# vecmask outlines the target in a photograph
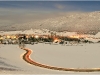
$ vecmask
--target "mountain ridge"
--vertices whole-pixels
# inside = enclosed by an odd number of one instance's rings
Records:
[[[55,31],[73,31],[85,33],[86,32],[90,32],[95,33],[99,31],[100,31],[100,11],[94,11],[96,12],[91,12],[83,13],[85,12],[75,13],[67,13],[61,16],[57,16],[57,17],[45,19],[39,20],[33,22],[29,22],[16,24],[13,23],[12,25],[8,25],[2,26],[1,24],[0,29],[1,30],[5,30],[3,31],[12,30],[23,30],[32,29],[30,28],[35,29],[47,29]]]

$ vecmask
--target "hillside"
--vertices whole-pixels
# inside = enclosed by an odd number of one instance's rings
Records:
[[[29,22],[20,23],[18,24],[19,23],[14,23],[10,25],[2,25],[1,23],[0,27],[0,30],[21,30],[32,29],[30,28],[35,29],[43,29],[41,28],[46,29],[58,31],[71,31],[84,32],[82,33],[89,32],[93,32],[95,33],[100,30],[100,12],[98,11],[95,12],[86,12],[88,13],[80,12],[76,13],[76,12],[71,13],[67,13],[61,16],[59,16],[52,18],[43,19],[35,21]]]

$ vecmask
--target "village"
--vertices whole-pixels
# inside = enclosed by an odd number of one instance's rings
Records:
[[[41,29],[43,30],[37,29],[34,30],[32,29],[28,30],[22,31],[1,31],[0,34],[0,44],[17,44],[23,39],[24,39],[24,43],[27,44],[32,44],[32,46],[35,42],[35,44],[39,43],[43,43],[56,44],[73,44],[88,43],[99,43],[100,41],[100,35],[99,31],[96,35],[84,34],[79,34],[76,32],[68,32],[66,31],[62,32],[50,31],[46,29]]]

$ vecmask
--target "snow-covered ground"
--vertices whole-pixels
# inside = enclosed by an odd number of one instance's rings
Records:
[[[99,60],[100,54],[100,46],[99,42],[98,44],[89,44],[73,45],[66,46],[64,45],[53,45],[45,44],[39,43],[41,44],[30,45],[26,45],[26,47],[33,50],[33,53],[31,54],[31,58],[36,61],[43,64],[54,66],[68,68],[99,68],[100,66],[100,58]],[[18,45],[1,45],[0,43],[0,73],[5,73],[9,74],[7,73],[22,74],[27,74],[31,73],[38,74],[58,74],[75,73],[79,73],[77,72],[73,72],[61,71],[53,70],[42,68],[32,65],[31,65],[23,60],[22,57],[22,56],[25,52],[25,51],[19,48]],[[100,73],[98,72],[91,72],[94,73]]]

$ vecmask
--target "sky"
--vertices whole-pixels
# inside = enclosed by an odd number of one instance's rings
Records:
[[[77,11],[83,11],[87,12],[92,11],[100,11],[100,1],[0,1],[0,9],[3,9],[0,11],[8,11],[13,10],[11,12],[14,10],[16,14],[18,10],[20,13],[24,11],[27,12],[51,12],[49,13],[54,12],[62,12]]]
[[[68,12],[89,12],[100,11],[100,1],[0,1],[0,24],[7,23],[15,23],[30,21],[32,20],[45,18],[49,17],[53,17],[60,14]]]

